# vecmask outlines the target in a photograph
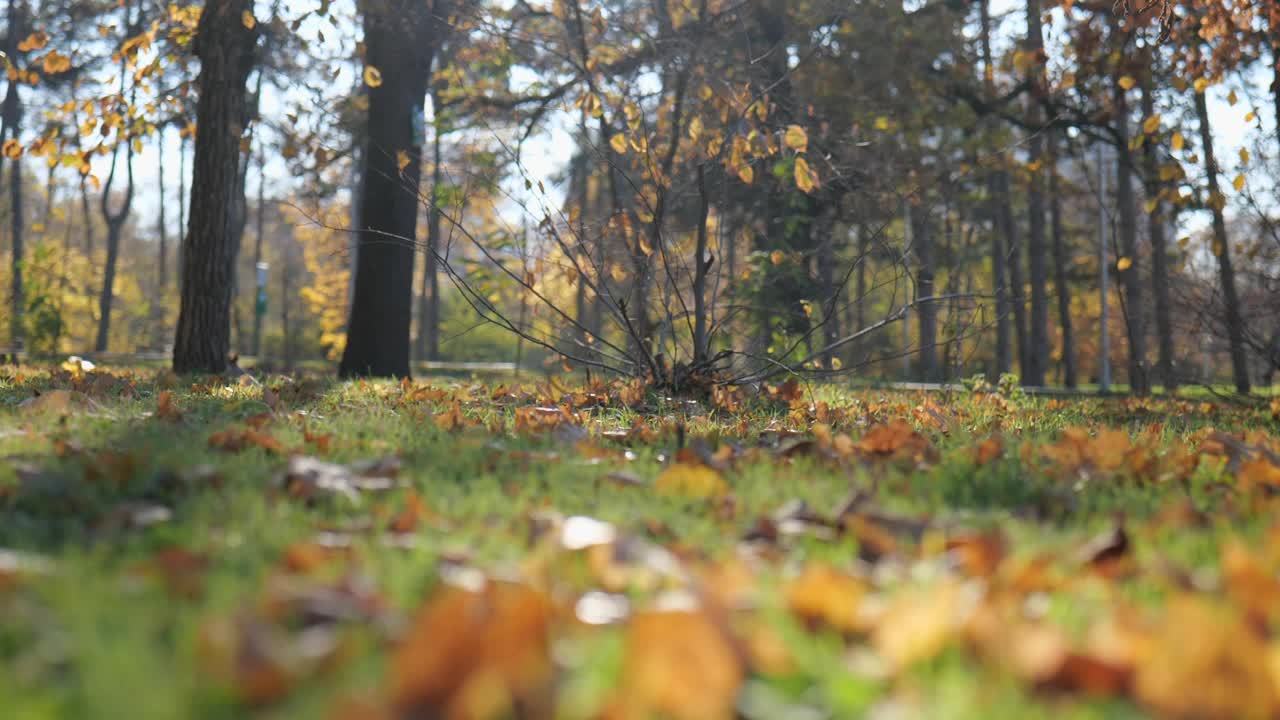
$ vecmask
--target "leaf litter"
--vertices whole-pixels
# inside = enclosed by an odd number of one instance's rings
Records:
[[[762,708],[808,708],[819,716],[838,714],[839,698],[800,687],[818,687],[804,637],[824,643],[831,672],[878,690],[871,701],[915,708],[920,669],[945,660],[1017,680],[1031,697],[1085,703],[1104,698],[1168,717],[1273,717],[1280,713],[1280,532],[1247,537],[1225,532],[1211,569],[1179,565],[1160,543],[1172,533],[1215,530],[1215,523],[1276,512],[1280,442],[1248,417],[1232,429],[1192,428],[1170,443],[1167,431],[1087,423],[1052,427],[1027,440],[1007,428],[1010,412],[1036,423],[1058,408],[1018,407],[999,397],[964,398],[949,406],[911,396],[860,396],[845,404],[816,400],[794,385],[712,398],[713,406],[770,407],[774,417],[744,434],[728,424],[708,429],[706,416],[642,414],[624,428],[609,425],[607,410],[644,403],[626,385],[532,389],[408,384],[383,396],[409,414],[424,408],[434,433],[496,435],[488,450],[493,467],[528,471],[592,460],[606,467],[580,466],[582,492],[650,496],[673,512],[669,519],[559,513],[545,495],[533,504],[526,487],[508,510],[483,517],[488,533],[504,537],[517,552],[498,562],[458,547],[440,552],[424,588],[403,606],[365,566],[384,538],[442,542],[477,519],[435,499],[406,458],[394,453],[363,462],[336,462],[289,449],[288,432],[322,455],[334,440],[320,417],[282,413],[280,396],[270,397],[268,418],[245,419],[207,436],[209,449],[234,453],[258,449],[280,468],[274,489],[314,518],[318,533],[283,546],[257,591],[200,621],[193,651],[207,681],[227,689],[246,709],[277,705],[348,666],[371,645],[387,655],[378,683],[334,698],[334,716],[488,718],[728,718],[761,716]],[[974,484],[1010,473],[1077,496],[1098,487],[1160,490],[1159,510],[1116,514],[1091,530],[1068,523],[1029,538],[1027,526],[954,508],[906,511],[900,499],[942,483],[942,473],[964,471]],[[219,564],[219,549],[168,546],[132,568],[131,577],[156,583],[181,602],[199,602]],[[98,516],[102,536],[151,533],[176,521],[170,504],[125,495]],[[764,505],[751,495],[750,474],[769,471],[773,483],[803,483],[815,474],[844,479],[848,492],[820,503],[797,497]],[[0,550],[0,605],[60,571],[52,557]],[[131,488],[129,455],[81,449],[69,457],[95,458],[93,472],[51,474],[66,488],[86,481]],[[188,404],[166,389],[156,396],[153,421],[193,425]],[[223,493],[220,472],[173,473],[162,485]],[[687,538],[683,517],[696,518],[728,539],[713,550]],[[1136,418],[1153,412],[1150,405],[1124,403],[1097,408]],[[592,669],[592,649],[609,637],[608,669]],[[588,671],[606,673],[587,692],[577,679]],[[65,406],[46,400],[54,412],[79,413],[69,394]],[[1230,424],[1229,410],[1212,408],[1213,423]],[[35,490],[0,490],[4,504]],[[1052,608],[1081,607],[1068,623]],[[1160,413],[1195,410],[1170,400]],[[26,478],[54,472],[28,463]]]

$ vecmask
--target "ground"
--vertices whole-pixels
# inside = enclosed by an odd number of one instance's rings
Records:
[[[1032,398],[1004,386],[938,395],[789,383],[755,390],[718,390],[702,402],[659,397],[624,382],[576,388],[569,380],[430,380],[342,384],[322,378],[180,379],[158,370],[92,370],[69,366],[4,368],[0,415],[0,693],[7,718],[332,717],[564,718],[1129,717],[1273,717],[1280,713],[1280,643],[1272,634],[1280,615],[1280,534],[1271,529],[1280,482],[1274,409],[1264,401]]]

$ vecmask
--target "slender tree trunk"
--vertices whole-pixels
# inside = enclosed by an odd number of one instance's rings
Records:
[[[710,199],[706,183],[704,165],[700,162],[697,166],[697,181],[700,203],[696,240],[694,278],[693,282],[694,318],[694,364],[698,365],[706,361],[710,356],[707,329],[708,325],[706,289],[708,273],[714,260],[708,254],[708,222],[710,210]]]
[[[281,298],[280,300],[283,348],[283,368],[292,369],[294,359],[292,330],[290,310],[294,264],[294,257],[296,241],[292,234],[292,229],[288,228],[282,251],[283,265],[281,269]]]
[[[822,346],[826,348],[834,344],[841,337],[838,298],[841,289],[836,286],[835,275],[835,254],[834,231],[836,213],[834,210],[824,214],[819,229],[817,265],[817,273],[820,290],[819,297],[822,310]],[[821,359],[824,368],[833,369],[834,352],[825,352]]]
[[[1148,205],[1148,232],[1151,244],[1152,266],[1151,284],[1153,292],[1158,351],[1157,376],[1164,386],[1166,392],[1174,392],[1178,384],[1174,369],[1174,349],[1169,288],[1170,283],[1166,231],[1166,209],[1162,194],[1164,187],[1159,180],[1159,160],[1154,144],[1148,140],[1143,147],[1145,193]],[[1151,72],[1150,66],[1145,74],[1142,92],[1142,113],[1144,118],[1154,117],[1155,111]]]
[[[857,265],[855,276],[854,328],[854,332],[860,331],[866,328],[867,286],[867,267],[870,262],[869,246],[870,240],[865,223],[859,222],[857,232]],[[864,360],[865,349],[864,337],[860,337],[854,341],[851,353],[854,365],[861,364]]]
[[[12,304],[11,311],[11,346],[15,349],[23,348],[25,335],[23,318],[24,304],[23,270],[24,252],[24,213],[22,167],[20,159],[14,159],[11,166],[10,199],[11,240],[12,244],[11,291]]]
[[[1236,390],[1241,394],[1249,394],[1250,388],[1243,320],[1236,288],[1228,237],[1223,210],[1225,199],[1220,190],[1219,181],[1219,168],[1215,158],[1210,120],[1204,93],[1195,92],[1196,112],[1199,120],[1201,140],[1205,156],[1205,165],[1210,195],[1210,206],[1212,211],[1213,249],[1218,263],[1233,374]]]
[[[24,225],[21,160],[14,157],[10,173],[11,289],[10,345],[13,350],[21,349],[24,339],[23,324],[23,311],[24,307],[22,267],[24,256]],[[0,114],[4,126],[0,131],[0,144],[7,138],[18,139],[20,135],[22,109],[19,94],[19,80],[10,78]],[[23,37],[26,29],[26,6],[21,6],[14,0],[9,0],[7,12],[9,27],[6,37],[6,51],[12,56],[16,51],[19,38]],[[3,159],[0,155],[0,178],[3,177]]]
[[[1014,245],[1014,229],[1010,204],[1008,174],[1001,158],[999,167],[992,171],[988,179],[988,185],[993,222],[991,257],[993,288],[995,299],[996,346],[994,371],[989,373],[989,380],[996,381],[999,375],[1012,371],[1011,304],[1007,279],[1007,250]],[[992,100],[995,96],[994,79],[995,69],[990,37],[990,13],[989,0],[980,0],[980,37],[983,57],[984,79],[984,88],[987,99]],[[988,132],[994,132],[994,123],[987,119],[985,123]]]
[[[53,209],[56,190],[56,174],[57,164],[47,166],[46,185],[45,191],[46,193],[42,224],[46,235],[51,231],[53,218]]]
[[[79,185],[82,217],[85,225],[85,240],[84,247],[86,255],[91,258],[95,248],[96,242],[95,232],[92,217],[90,201],[86,178],[82,176]]]
[[[1012,308],[1014,337],[1020,377],[1025,375],[1030,363],[1028,349],[1028,318],[1021,244],[1017,236],[1016,223],[1013,219],[1007,174],[1004,179],[1003,198],[1000,213],[1008,212],[1010,216],[1002,220],[1003,224],[1010,229],[1007,252],[1008,276],[1011,287],[1010,300]]]
[[[161,125],[157,138],[158,161],[158,190],[160,199],[158,210],[157,232],[158,236],[157,261],[157,284],[155,293],[151,300],[152,345],[157,350],[163,349],[164,327],[164,303],[168,288],[168,236],[166,215],[165,162],[164,158],[165,126]]]
[[[923,204],[911,214],[913,229],[913,248],[918,260],[916,291],[918,297],[929,298],[935,294],[934,234],[927,208]],[[937,349],[937,306],[932,300],[918,304],[919,375],[924,382],[937,382],[940,376]]]
[[[132,137],[124,136],[118,141],[126,145],[126,188],[124,198],[119,209],[112,211],[110,207],[110,196],[116,170],[116,163],[119,147],[113,153],[112,166],[105,184],[101,201],[101,212],[107,227],[107,253],[102,286],[99,298],[99,320],[95,345],[95,351],[100,353],[106,351],[108,347],[115,278],[124,226],[129,216],[134,191],[133,158]]]
[[[1277,161],[1280,162],[1280,4],[1272,2],[1268,8],[1269,18],[1269,26],[1271,37],[1271,57],[1273,64],[1273,80],[1270,88],[1273,100],[1275,125],[1277,145]]]
[[[581,257],[581,250],[586,244],[586,217],[589,199],[589,176],[590,170],[585,151],[586,133],[581,140],[584,150],[576,154],[572,162],[571,181],[574,197],[572,202],[576,210],[576,226],[573,231],[576,238],[574,253]],[[575,309],[574,320],[580,327],[572,333],[577,342],[585,346],[588,342],[594,340],[590,333],[593,324],[588,310],[586,296],[587,282],[580,276],[575,279],[574,291],[575,295]],[[584,267],[590,263],[586,261],[579,261]],[[574,218],[574,211],[570,209],[570,219]]]
[[[198,79],[197,132],[191,192],[191,206],[182,270],[182,298],[176,332],[173,367],[176,372],[222,372],[226,368],[230,346],[230,313],[235,262],[238,249],[232,223],[238,180],[240,141],[248,116],[246,83],[255,60],[256,33],[239,20],[252,7],[249,0],[211,0],[205,6],[197,32],[194,50],[202,63]]]
[[[1117,149],[1117,180],[1116,195],[1119,219],[1119,240],[1122,256],[1130,261],[1127,268],[1117,266],[1123,285],[1125,302],[1124,306],[1128,336],[1128,372],[1131,392],[1144,396],[1150,391],[1146,353],[1146,311],[1140,267],[1141,262],[1136,219],[1136,208],[1132,179],[1134,173],[1133,154],[1126,142]],[[1130,138],[1129,108],[1126,91],[1115,77],[1113,81],[1113,98],[1117,134],[1124,139]]]
[[[431,185],[429,192],[430,204],[428,210],[427,247],[424,257],[423,291],[420,296],[419,331],[419,357],[433,361],[439,361],[439,324],[440,320],[439,273],[439,261],[443,248],[441,241],[441,228],[442,212],[439,206],[443,179],[442,158],[441,118],[436,117],[432,129],[432,162]],[[434,112],[439,113],[442,103],[438,93],[433,90],[432,95]]]
[[[358,255],[347,340],[339,371],[340,376],[408,376],[412,312],[414,254],[420,178],[423,114],[429,74],[437,40],[435,29],[438,2],[427,3],[404,0],[366,0],[360,4],[365,26],[366,63],[382,70],[382,84],[369,89],[368,134],[365,148]],[[397,160],[398,151],[408,155]]]
[[[1062,215],[1060,181],[1057,166],[1057,152],[1060,136],[1054,133],[1050,139],[1049,166],[1048,170],[1052,245],[1055,269],[1055,287],[1059,320],[1062,337],[1062,382],[1068,388],[1076,388],[1078,383],[1075,359],[1075,342],[1072,317],[1070,288],[1067,270],[1069,265]]]
[[[1029,160],[1033,169],[1030,175],[1028,194],[1028,255],[1030,291],[1029,344],[1026,349],[1023,383],[1033,386],[1044,386],[1049,356],[1047,282],[1047,259],[1044,196],[1043,191],[1045,158],[1043,128],[1035,127],[1029,139]],[[1026,0],[1028,50],[1038,57],[1043,53],[1043,42],[1041,8],[1039,0]],[[1033,64],[1032,77],[1031,122],[1039,127],[1043,120],[1038,99],[1046,92],[1043,65],[1037,60]]]
[[[186,177],[187,139],[185,135],[180,132],[179,139],[179,153],[178,192],[179,232],[176,256],[176,262],[178,289],[181,293],[187,226],[187,202]]]
[[[254,256],[255,287],[252,344],[252,354],[257,358],[261,358],[261,338],[263,321],[265,316],[266,288],[266,278],[261,284],[257,280],[258,267],[262,263],[263,253],[264,231],[265,193],[265,149],[259,152],[259,179],[257,199]]]

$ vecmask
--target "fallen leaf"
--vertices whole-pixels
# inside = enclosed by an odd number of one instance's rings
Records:
[[[698,499],[721,498],[729,492],[729,487],[723,476],[716,470],[702,463],[677,462],[670,465],[659,475],[654,484],[655,492],[661,495],[677,496]]]
[[[744,680],[743,662],[719,626],[705,614],[697,611],[641,612],[633,617],[627,629],[621,683],[615,703],[617,710],[614,716],[643,718],[660,717],[676,720],[729,720],[736,717],[735,708],[738,691]]]

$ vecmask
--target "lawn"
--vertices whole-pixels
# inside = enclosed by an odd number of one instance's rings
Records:
[[[665,398],[621,382],[583,387],[562,380],[339,382],[320,377],[182,380],[155,370],[9,367],[0,384],[0,707],[5,718],[742,718],[1273,717],[1280,713],[1280,534],[1272,530],[1280,481],[1275,405],[1218,399],[1106,400],[1025,397],[1008,387],[931,394],[787,384],[716,392],[701,400]]]

